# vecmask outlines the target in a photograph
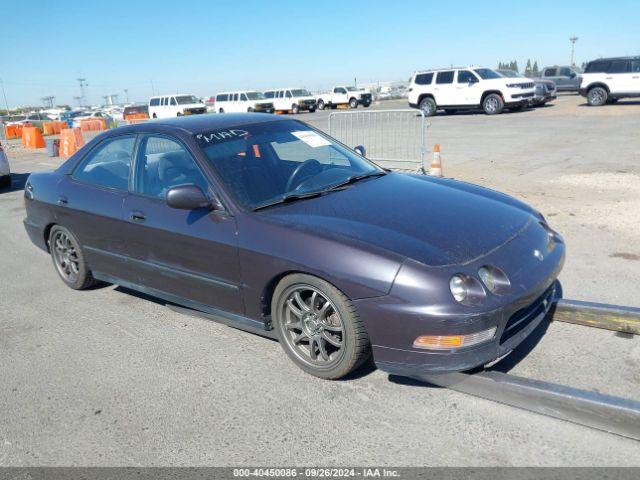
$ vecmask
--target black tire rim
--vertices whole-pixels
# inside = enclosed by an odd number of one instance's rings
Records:
[[[71,238],[65,232],[57,232],[53,238],[52,245],[54,262],[59,273],[67,282],[74,283],[78,280],[80,268],[77,249]]]
[[[289,348],[300,361],[309,366],[316,368],[332,368],[343,358],[345,330],[341,316],[331,301],[318,289],[309,285],[295,285],[288,288],[283,294],[279,309],[283,338]]]

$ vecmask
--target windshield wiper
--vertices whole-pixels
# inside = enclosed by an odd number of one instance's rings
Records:
[[[252,211],[256,211],[276,205],[286,203],[297,200],[321,196],[327,193],[324,189],[319,191],[316,191],[304,193],[295,194],[289,194],[285,195],[278,199],[261,204],[255,207]]]
[[[336,184],[330,186],[322,190],[325,192],[337,189],[344,186],[355,183],[366,178],[373,177],[382,176],[388,173],[384,171],[376,171],[374,172],[370,172],[365,174],[355,175],[349,177],[343,181]]]

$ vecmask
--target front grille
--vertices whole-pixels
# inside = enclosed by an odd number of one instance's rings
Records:
[[[504,343],[524,329],[528,325],[540,314],[546,310],[548,303],[554,299],[552,297],[555,291],[555,284],[552,284],[541,296],[528,306],[514,313],[507,322],[500,338],[500,344]]]
[[[371,94],[362,94],[361,97],[362,100],[367,101],[371,100]]]
[[[534,87],[534,83],[532,82],[528,83],[526,83],[520,84],[520,88],[524,89],[528,88],[532,88]]]

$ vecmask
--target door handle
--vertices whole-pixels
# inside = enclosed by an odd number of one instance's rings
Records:
[[[146,216],[141,212],[137,211],[134,211],[130,213],[130,220],[140,223],[145,221],[146,220]]]
[[[57,202],[58,205],[63,206],[67,205],[68,204],[68,200],[67,197],[63,196],[59,196]]]
[[[637,79],[640,78],[640,76],[632,76],[633,79]]]

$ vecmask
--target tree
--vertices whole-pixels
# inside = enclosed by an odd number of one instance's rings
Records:
[[[525,76],[531,76],[532,70],[531,63],[530,59],[527,59],[526,67],[524,72]]]
[[[513,67],[512,69],[517,72],[519,72],[519,70],[517,60],[514,60],[513,63]]]
[[[534,61],[533,67],[532,68],[532,72],[533,76],[539,76],[539,68],[537,62],[538,61]]]

